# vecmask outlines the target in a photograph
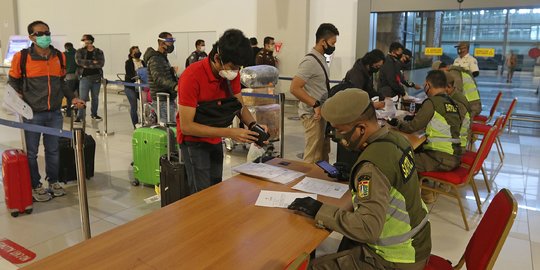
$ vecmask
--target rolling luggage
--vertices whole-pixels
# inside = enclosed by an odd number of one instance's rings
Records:
[[[166,155],[161,156],[160,161],[160,183],[161,207],[162,207],[175,202],[189,195],[190,192],[187,180],[187,175],[184,162],[183,162],[177,148],[173,151],[170,147],[172,145],[176,145],[174,138],[176,136],[171,136],[172,130],[168,128],[168,147]]]
[[[167,132],[165,127],[157,125],[159,126],[145,127],[138,128],[134,131],[132,139],[133,163],[134,177],[135,179],[132,183],[135,187],[141,183],[149,185],[155,185],[159,184],[160,178],[160,158],[167,153]],[[171,131],[176,135],[176,127],[170,127]],[[169,97],[167,93],[167,104],[169,104]],[[177,148],[177,143],[175,142],[173,146]],[[160,118],[158,114],[158,119]]]
[[[60,163],[59,170],[59,181],[66,183],[69,181],[77,181],[77,175],[75,163],[76,163],[74,150],[71,139],[61,137],[63,138],[59,138],[59,155]],[[86,177],[88,180],[94,176],[94,168],[95,156],[96,144],[94,139],[91,135],[85,134],[84,137],[84,161],[85,165]]]
[[[59,167],[59,181],[66,183],[69,181],[77,181],[76,163],[75,156],[72,139],[61,137],[59,140],[59,160],[60,158]],[[96,144],[94,139],[92,136],[85,133],[84,138],[84,152],[85,174],[87,179],[93,178],[94,174],[95,156]],[[71,130],[73,130],[73,122],[76,114],[76,110],[72,112],[71,121]],[[86,124],[83,118],[82,124],[84,129]]]
[[[22,150],[16,149],[5,150],[2,156],[2,169],[3,183],[5,195],[5,200],[8,210],[13,217],[17,217],[21,213],[25,213],[30,214],[33,209],[32,203],[33,203],[31,182],[28,161],[27,155]]]

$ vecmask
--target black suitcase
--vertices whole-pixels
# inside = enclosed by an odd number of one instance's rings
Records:
[[[66,183],[69,181],[73,181],[77,180],[76,166],[76,162],[75,158],[74,149],[72,145],[72,140],[67,138],[59,138],[59,154],[60,158],[59,167],[59,181]],[[94,139],[91,135],[85,134],[84,143],[84,156],[86,176],[87,179],[94,177],[94,165],[96,144]]]
[[[161,207],[162,207],[175,202],[189,195],[189,187],[187,181],[187,175],[185,166],[178,151],[171,151],[170,146],[174,141],[175,135],[171,136],[172,132],[170,128],[167,128],[168,133],[168,153],[160,157],[160,183]]]

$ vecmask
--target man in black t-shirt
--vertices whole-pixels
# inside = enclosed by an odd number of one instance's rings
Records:
[[[102,76],[103,78],[103,67],[105,62],[104,53],[93,45],[94,41],[94,37],[88,34],[84,34],[81,40],[82,48],[78,49],[75,56],[75,61],[78,66],[77,73],[80,79],[79,88],[79,94],[81,99],[85,101],[89,101],[89,94],[91,94],[91,118],[97,120],[103,119],[97,114],[99,102],[99,95]],[[79,109],[79,113],[76,122],[81,121],[86,115],[85,109]]]

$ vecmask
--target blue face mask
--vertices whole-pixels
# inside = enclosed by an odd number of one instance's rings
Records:
[[[40,47],[44,49],[48,48],[50,46],[51,42],[51,37],[46,35],[42,35],[44,36],[37,36],[36,39],[36,44]]]

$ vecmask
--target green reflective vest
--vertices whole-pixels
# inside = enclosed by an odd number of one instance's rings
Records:
[[[455,66],[451,66],[450,71],[458,71],[461,79],[462,86],[458,87],[459,90],[462,91],[465,96],[469,102],[480,100],[480,95],[475,81],[471,74],[465,69],[461,67]]]
[[[389,180],[391,187],[385,222],[380,236],[376,243],[367,243],[376,253],[389,262],[402,263],[413,263],[429,257],[431,247],[430,228],[427,215],[428,210],[420,197],[419,181],[414,161],[414,153],[408,141],[401,135],[390,130],[389,133],[369,144],[362,153],[354,166],[351,174],[350,183],[353,196],[353,205],[360,205],[355,183],[356,172],[364,162],[369,162],[375,165]]]
[[[445,93],[428,98],[433,103],[434,109],[434,113],[432,118],[426,128],[426,135],[427,139],[423,149],[443,152],[452,155],[461,155],[461,142],[460,133],[462,125],[462,120],[460,115],[458,106]]]

